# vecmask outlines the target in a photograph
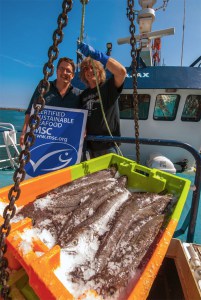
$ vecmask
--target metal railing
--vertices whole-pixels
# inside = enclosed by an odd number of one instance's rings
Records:
[[[18,146],[16,136],[16,131],[14,126],[10,123],[6,123],[0,122],[0,131],[2,134],[2,145],[0,145],[1,153],[4,156],[0,157],[0,163],[2,164],[9,162],[10,165],[13,169],[17,167],[18,165],[16,161],[15,162],[16,159],[19,155],[19,151],[17,147]],[[15,157],[13,157],[13,152],[12,154],[11,147],[14,151],[15,155]],[[5,148],[5,153],[3,153],[3,151]]]
[[[190,243],[194,241],[195,230],[198,212],[200,196],[201,188],[201,154],[190,145],[186,143],[181,142],[174,140],[149,139],[139,139],[139,143],[141,144],[148,145],[152,145],[169,146],[182,148],[186,150],[192,154],[195,160],[196,166],[195,177],[194,181],[195,189],[193,192],[192,197],[192,201],[191,208],[189,212],[190,217],[190,221],[186,222],[186,226],[185,230],[188,226],[187,241]],[[110,142],[114,141],[118,143],[130,143],[134,144],[135,142],[135,138],[125,137],[121,137],[99,136],[87,136],[87,140],[90,141],[95,141]]]

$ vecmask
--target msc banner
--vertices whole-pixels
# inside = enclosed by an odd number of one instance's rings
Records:
[[[39,128],[35,130],[36,139],[34,145],[30,148],[31,158],[29,163],[25,167],[27,174],[26,178],[35,177],[43,174],[61,169],[65,167],[73,165],[80,162],[82,151],[87,115],[87,111],[78,109],[70,109],[48,106],[47,106],[39,113],[40,119],[40,124]]]

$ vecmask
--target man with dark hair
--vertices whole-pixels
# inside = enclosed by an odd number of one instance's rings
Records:
[[[63,107],[68,108],[81,108],[79,96],[80,90],[72,86],[71,81],[73,79],[75,71],[75,66],[74,61],[66,57],[64,57],[59,59],[57,66],[57,79],[53,81],[50,81],[50,87],[49,91],[45,94],[44,98],[45,98],[46,105],[51,106]],[[34,100],[38,98],[40,94],[37,87],[32,97],[28,107],[25,113],[25,119],[20,138],[20,145],[22,146],[24,143],[24,136],[27,130],[29,122],[31,110]]]

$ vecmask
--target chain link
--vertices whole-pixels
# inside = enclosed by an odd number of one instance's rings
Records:
[[[24,180],[26,173],[24,167],[30,160],[30,148],[35,142],[35,138],[34,130],[39,127],[40,123],[40,118],[38,113],[44,109],[45,103],[44,95],[49,91],[50,84],[47,79],[53,75],[54,71],[53,61],[57,59],[59,52],[58,45],[62,42],[64,34],[63,35],[62,29],[66,26],[68,22],[68,18],[67,14],[72,8],[73,0],[64,0],[62,4],[62,13],[58,17],[57,21],[58,27],[53,34],[53,45],[49,48],[48,53],[48,62],[44,64],[43,70],[44,78],[40,81],[39,85],[39,89],[40,95],[36,100],[33,105],[34,109],[34,114],[30,118],[29,123],[30,131],[25,134],[24,141],[25,149],[21,151],[18,159],[19,163],[19,168],[17,168],[15,172],[13,177],[14,185],[9,191],[8,196],[9,204],[5,208],[3,213],[4,223],[0,227],[0,284],[2,285],[1,292],[1,296],[4,299],[9,299],[8,295],[10,290],[9,286],[7,284],[9,278],[9,274],[7,270],[8,264],[8,259],[3,255],[7,252],[7,247],[5,241],[6,237],[8,236],[11,229],[10,221],[14,216],[16,211],[15,202],[20,196],[21,191],[20,187],[20,183]]]
[[[127,15],[130,22],[129,30],[131,35],[130,42],[131,47],[132,67],[133,88],[133,96],[134,116],[135,138],[136,140],[136,160],[139,164],[140,160],[140,156],[139,137],[139,114],[138,101],[137,82],[137,59],[136,61],[137,53],[136,45],[135,32],[135,27],[134,22],[135,18],[134,9],[134,0],[128,0],[127,3],[128,7],[127,11]]]

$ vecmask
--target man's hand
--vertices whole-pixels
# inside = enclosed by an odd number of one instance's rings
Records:
[[[97,50],[96,50],[92,47],[91,46],[84,43],[78,41],[78,48],[84,56],[88,57],[89,56],[93,59],[94,59],[101,62],[104,66],[105,67],[109,58],[110,57],[105,54]]]

